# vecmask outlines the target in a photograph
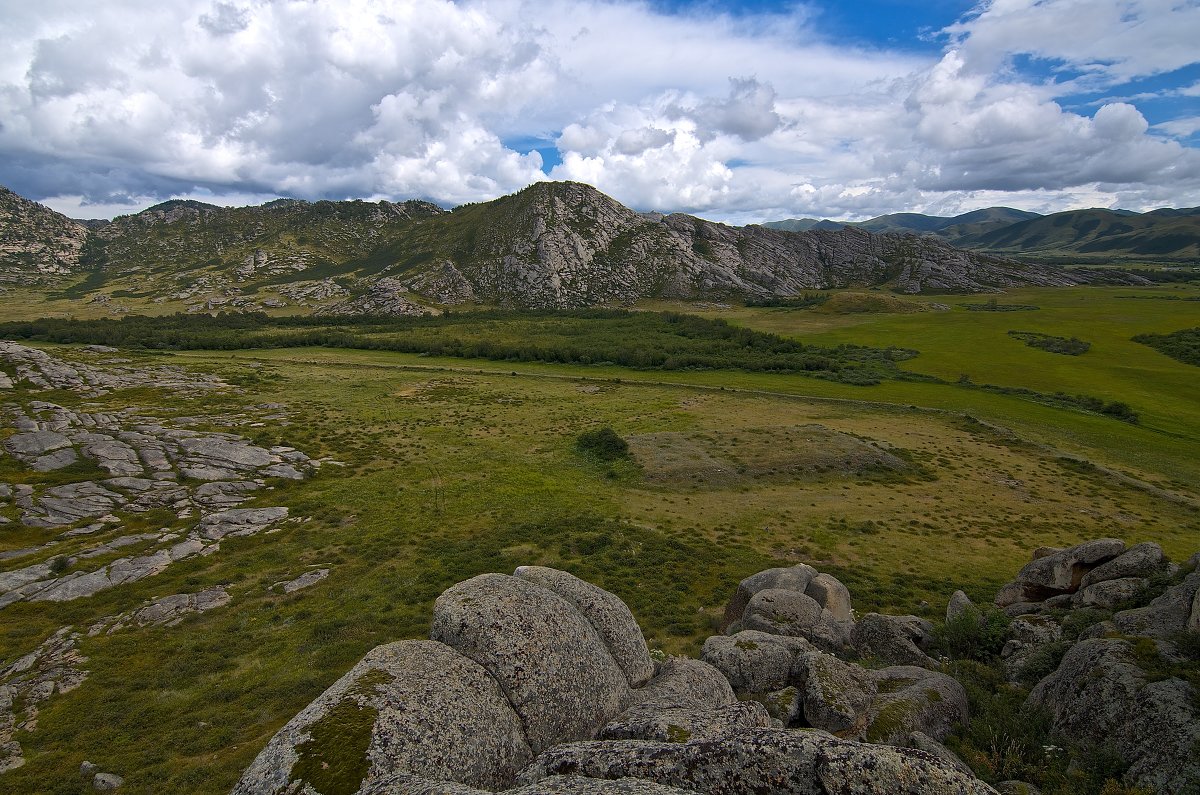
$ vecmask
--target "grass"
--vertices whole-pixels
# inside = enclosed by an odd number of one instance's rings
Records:
[[[1012,315],[955,309],[901,314],[839,314],[776,308],[734,309],[721,315],[742,324],[823,344],[898,344],[923,352],[902,366],[945,382],[893,381],[862,387],[780,373],[732,371],[644,371],[605,365],[494,362],[388,352],[315,348],[161,354],[140,359],[217,373],[243,391],[225,395],[177,395],[144,388],[86,400],[56,392],[55,402],[102,411],[135,403],[154,416],[236,416],[265,401],[287,404],[286,419],[236,428],[260,444],[287,444],[340,461],[303,483],[280,482],[251,505],[286,505],[299,520],[269,538],[224,539],[219,554],[182,561],[160,575],[73,602],[10,605],[0,625],[0,667],[28,652],[63,625],[81,628],[159,596],[224,585],[234,599],[231,606],[188,617],[177,627],[132,628],[80,641],[90,678],[79,688],[46,702],[36,731],[18,734],[29,763],[3,776],[9,791],[83,793],[78,767],[85,758],[126,778],[125,792],[225,793],[273,733],[377,644],[427,634],[432,600],[449,585],[476,574],[534,564],[562,567],[614,592],[629,604],[655,650],[696,654],[741,578],[767,567],[805,561],[844,580],[858,610],[937,615],[957,587],[982,604],[1043,544],[1062,545],[1097,536],[1158,541],[1176,561],[1196,551],[1199,406],[1186,385],[1192,368],[1128,340],[1136,333],[1183,329],[1187,301],[1128,301],[1108,290],[1025,291],[1004,299],[1043,307],[1023,318],[1021,328],[1094,343],[1085,357],[1050,356],[1008,338]],[[664,434],[746,470],[732,482],[658,481],[637,466],[638,441]],[[1140,426],[955,384],[964,370],[988,383],[1052,392],[1059,389],[1128,401],[1142,415]],[[852,450],[885,451],[906,465],[901,477],[817,458],[803,442],[814,425]],[[607,462],[576,448],[581,434],[605,428],[629,443],[634,462]],[[268,588],[318,565],[332,569],[326,581],[287,596]],[[0,529],[0,549],[50,541],[53,532]],[[46,399],[18,388],[6,400]],[[157,515],[158,526],[185,528],[187,523]],[[36,558],[46,561],[69,549],[61,544]],[[27,563],[22,559],[0,563],[5,571]]]

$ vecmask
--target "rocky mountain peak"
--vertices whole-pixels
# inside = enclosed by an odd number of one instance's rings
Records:
[[[7,281],[42,278],[69,273],[78,266],[80,252],[87,235],[87,229],[81,224],[42,205],[24,198],[0,186],[0,279]]]

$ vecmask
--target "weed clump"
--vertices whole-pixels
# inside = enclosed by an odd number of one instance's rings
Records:
[[[613,462],[629,457],[629,444],[610,427],[606,426],[601,428],[581,433],[576,439],[576,448],[580,453],[604,462]]]

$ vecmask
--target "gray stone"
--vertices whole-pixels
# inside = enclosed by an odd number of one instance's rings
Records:
[[[29,464],[32,469],[39,472],[49,472],[64,468],[79,460],[74,448],[67,447],[35,458]]]
[[[895,666],[873,672],[878,694],[871,706],[870,723],[865,732],[865,738],[870,742],[903,743],[912,732],[919,731],[940,742],[945,739],[956,725],[966,722],[969,715],[967,695],[962,685],[955,679],[945,674],[915,666]]]
[[[820,573],[811,579],[805,589],[804,593],[812,598],[823,608],[828,611],[834,621],[845,622],[852,622],[853,618],[850,594],[845,585],[831,575]]]
[[[956,590],[952,595],[947,606],[946,617],[946,621],[950,622],[963,615],[971,615],[975,617],[980,617],[981,613],[979,609],[967,595],[963,590]]]
[[[505,795],[696,795],[692,791],[669,787],[642,780],[625,778],[612,780],[596,779],[579,776],[553,776],[525,786],[504,790]],[[486,791],[451,782],[430,780],[405,774],[394,774],[365,785],[356,795],[491,795]]]
[[[911,734],[906,745],[928,753],[936,757],[943,763],[966,775],[974,777],[974,772],[961,758],[941,743],[924,733],[918,731]]]
[[[1094,568],[1083,577],[1080,583],[1082,588],[1101,582],[1129,578],[1148,578],[1165,570],[1168,562],[1160,546],[1152,541],[1135,545],[1115,558]]]
[[[802,592],[770,588],[755,593],[746,607],[742,621],[744,629],[761,631],[773,634],[797,637],[805,637],[808,630],[820,621],[822,609],[819,603]]]
[[[613,594],[564,571],[538,566],[523,566],[516,569],[514,576],[548,588],[572,604],[590,622],[604,642],[610,654],[622,669],[631,687],[641,686],[653,676],[654,668],[645,639],[632,613],[622,600]]]
[[[929,668],[936,668],[938,664],[923,651],[932,640],[932,623],[915,616],[893,616],[869,613],[855,624],[851,641],[861,657],[874,658],[895,665],[917,665]]]
[[[842,737],[860,738],[869,722],[869,709],[877,694],[877,685],[873,674],[860,666],[845,662],[831,655],[818,652],[798,654],[794,669],[793,679],[799,691],[803,717],[808,726],[828,731]]]
[[[266,508],[231,509],[208,514],[201,519],[196,531],[204,538],[212,540],[219,540],[229,535],[238,536],[252,535],[286,518],[289,510],[285,507],[264,507]]]
[[[678,657],[674,657],[663,663],[658,673],[647,685],[632,692],[629,697],[632,705],[636,707],[714,709],[731,705],[738,701],[729,682],[717,668],[700,660]]]
[[[36,431],[25,433],[16,433],[4,440],[3,446],[6,451],[15,457],[27,462],[52,451],[72,446],[70,439],[63,434],[51,431]]]
[[[274,587],[279,587],[286,595],[311,586],[321,581],[327,577],[331,570],[327,568],[323,568],[307,572],[290,581],[278,583]]]
[[[742,621],[744,611],[753,596],[760,591],[770,588],[796,591],[803,593],[809,582],[819,573],[809,565],[799,564],[793,567],[768,569],[753,575],[741,581],[735,594],[727,606],[721,628],[721,632],[726,632],[732,623]]]
[[[1035,646],[1058,641],[1062,639],[1062,628],[1057,622],[1047,616],[1035,615],[1016,617],[1010,622],[1007,633],[1009,638],[1022,643]]]
[[[630,697],[626,677],[591,624],[570,603],[546,588],[518,578],[486,573],[451,587],[436,599],[430,637],[441,641],[483,666],[496,679],[523,722],[530,747],[537,753],[555,743],[591,737],[622,710]]]
[[[844,741],[818,731],[763,729],[754,729],[716,740],[700,740],[683,743],[663,743],[631,740],[581,742],[557,746],[542,753],[521,775],[521,780],[532,782],[552,775],[569,774],[608,779],[628,777],[699,792],[725,795],[847,793],[858,795],[986,795],[994,792],[987,786],[920,751]]]
[[[1113,747],[1130,765],[1124,782],[1162,793],[1181,793],[1189,784],[1200,780],[1200,757],[1194,753],[1200,742],[1200,721],[1189,685],[1176,677],[1152,683],[1138,666],[1130,643],[1123,639],[1090,639],[1077,642],[1066,654],[1057,670],[1040,682],[1029,695],[1028,703],[1045,708],[1050,713],[1055,730],[1077,741]]]
[[[277,462],[269,451],[235,438],[216,438],[210,437],[183,438],[179,440],[179,445],[186,458],[197,460],[204,464],[231,469],[245,470],[268,466]]]
[[[93,779],[93,786],[96,791],[109,791],[119,789],[124,783],[124,779],[120,776],[110,773],[96,773]]]
[[[763,704],[753,701],[735,703],[715,708],[690,708],[686,707],[662,709],[642,706],[631,708],[606,725],[597,735],[597,739],[608,740],[633,739],[676,743],[704,739],[715,739],[752,728],[770,727],[772,718]]]
[[[1013,598],[1009,604],[1017,601],[1040,602],[1050,597],[1065,593],[1073,593],[1078,590],[1084,577],[1092,570],[1124,553],[1126,549],[1124,542],[1118,539],[1098,539],[1037,557],[1019,571],[1015,581],[1021,588],[1021,598]]]
[[[361,753],[368,757],[367,790],[372,782],[397,773],[497,790],[508,785],[532,755],[523,737],[521,723],[495,680],[482,667],[440,643],[429,641],[401,641],[378,647],[279,731],[246,771],[235,788],[232,795],[274,795],[288,791],[294,766],[303,753],[317,757]],[[346,710],[373,709],[375,717],[368,748],[346,749],[336,739],[320,744],[318,727],[335,724]]]
[[[1102,580],[1083,587],[1073,595],[1072,602],[1073,607],[1087,607],[1105,609],[1110,609],[1136,596],[1149,586],[1149,580],[1144,578],[1129,577],[1127,578]]]
[[[703,660],[720,670],[738,693],[759,694],[779,690],[788,686],[798,652],[815,651],[815,647],[805,639],[780,636],[751,630],[744,630],[736,634],[712,636],[705,641],[701,656]]]
[[[1114,615],[1112,620],[1123,634],[1164,638],[1187,629],[1193,609],[1193,604],[1200,589],[1200,572],[1194,572],[1186,576],[1182,583],[1169,589],[1144,607],[1123,611]]]
[[[133,622],[139,625],[162,624],[170,624],[176,622],[189,613],[200,613],[230,604],[231,596],[222,588],[218,586],[193,594],[176,594],[155,599],[152,604],[133,611],[132,616]]]

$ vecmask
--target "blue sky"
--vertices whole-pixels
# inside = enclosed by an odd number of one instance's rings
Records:
[[[309,198],[426,198],[447,206],[501,196],[543,178],[588,181],[636,209],[679,210],[737,223],[806,216],[858,219],[900,210],[948,215],[998,204],[1045,212],[1088,206],[1145,208],[1200,205],[1200,0],[1034,0],[715,3],[668,0],[211,0],[193,3],[0,0],[0,183],[76,217],[112,216],[177,196],[228,204],[257,203],[281,195]]]

